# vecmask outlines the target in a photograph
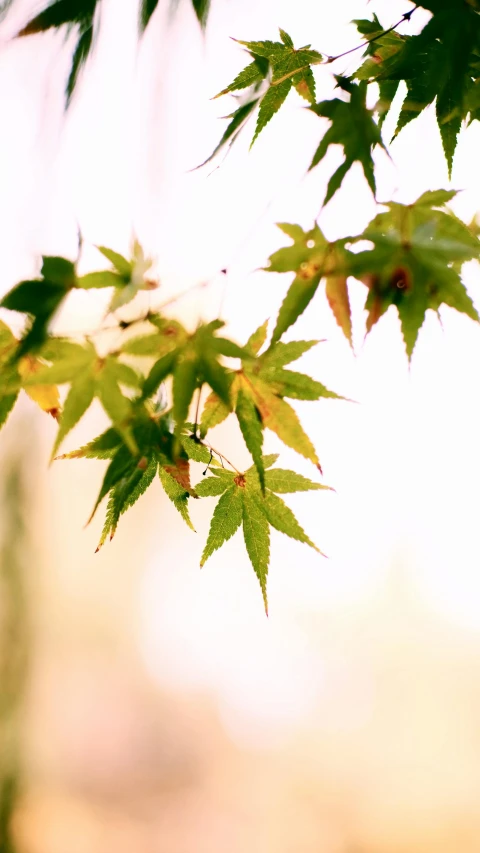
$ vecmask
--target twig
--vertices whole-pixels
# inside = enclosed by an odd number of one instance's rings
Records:
[[[196,439],[197,437],[197,431],[199,414],[201,397],[203,385],[204,384],[200,385],[200,386],[198,390],[198,394],[196,406],[196,409],[194,425],[194,433]]]
[[[212,453],[216,454],[222,462],[222,468],[223,466],[223,461],[225,461],[236,473],[240,475],[241,473],[237,467],[225,456],[210,445],[205,443],[205,447]]]
[[[335,56],[327,56],[326,62],[323,64],[330,64],[362,48],[367,46],[393,31],[405,21],[410,21],[413,14],[418,7],[416,4],[413,9],[403,15],[401,19],[394,25],[368,40],[354,47]]]

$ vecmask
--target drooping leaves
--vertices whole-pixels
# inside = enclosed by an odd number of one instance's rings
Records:
[[[459,131],[462,121],[470,116],[471,120],[477,119],[475,97],[472,102],[471,93],[475,91],[480,76],[479,59],[480,31],[480,17],[474,3],[447,0],[439,2],[432,1],[419,4],[433,12],[432,17],[418,35],[406,36],[391,33],[382,37],[367,51],[370,55],[357,72],[357,77],[366,80],[375,80],[380,86],[381,114],[385,114],[395,95],[400,81],[406,81],[407,91],[394,136],[429,105],[436,101],[436,115],[450,175]],[[372,22],[359,21],[357,25],[363,34],[369,23],[376,29],[381,28],[377,18]]]
[[[270,429],[287,445],[309,460],[321,470],[319,459],[312,443],[304,431],[297,414],[285,398],[301,400],[317,400],[323,397],[338,399],[343,399],[319,382],[304,374],[284,369],[286,365],[298,359],[319,341],[293,341],[288,343],[278,342],[274,338],[265,353],[253,357],[253,351],[261,349],[266,337],[265,323],[250,339],[244,350],[251,354],[249,358],[243,359],[241,369],[235,373],[231,381],[229,403],[225,403],[214,393],[206,401],[200,425],[200,434],[203,438],[209,430],[227,418],[231,411],[235,412],[243,437],[255,463],[262,490],[264,486],[264,472],[262,459],[263,429]]]
[[[185,447],[190,448],[186,440],[185,446],[179,445],[172,430],[170,416],[152,417],[142,407],[134,412],[131,427],[131,436],[136,449],[134,453],[121,430],[110,428],[84,447],[57,458],[64,459],[90,458],[110,460],[91,516],[91,520],[103,499],[109,495],[105,522],[98,549],[103,545],[107,537],[113,538],[120,517],[126,510],[133,506],[153,481],[158,472],[164,490],[189,527],[193,529],[188,512],[188,497],[199,497],[190,483],[189,454]],[[209,453],[203,448],[207,458]]]
[[[362,81],[357,85],[345,77],[336,76],[338,86],[350,96],[349,102],[337,98],[320,102],[310,108],[316,115],[331,120],[331,126],[322,139],[312,159],[310,169],[317,165],[325,156],[330,145],[338,144],[343,146],[345,159],[330,179],[324,201],[325,206],[340,187],[346,174],[355,162],[359,162],[362,166],[365,177],[372,192],[375,196],[376,188],[372,150],[377,145],[385,149],[381,136],[380,130],[373,118],[373,112],[366,107],[367,83]]]
[[[349,272],[367,285],[369,291],[366,302],[368,312],[367,333],[391,305],[396,305],[399,315],[408,356],[410,359],[428,308],[438,311],[443,303],[478,321],[478,314],[460,279],[458,266],[465,261],[480,258],[480,242],[477,236],[451,212],[441,208],[456,193],[440,190],[424,193],[413,205],[387,204],[388,211],[378,215],[355,240],[370,240],[374,248],[351,255]]]
[[[95,14],[99,0],[55,0],[25,25],[18,33],[18,37],[41,33],[53,28],[57,29],[63,27],[69,29],[76,28],[77,42],[73,53],[71,66],[66,87],[66,105],[68,106],[78,80],[80,71],[84,67],[91,51],[93,43],[93,34]]]
[[[70,389],[65,400],[58,433],[52,453],[56,452],[61,443],[89,408],[94,398],[97,397],[114,425],[121,432],[133,452],[136,447],[131,431],[131,422],[133,414],[132,403],[123,393],[120,386],[126,386],[135,390],[139,390],[142,378],[129,366],[121,363],[113,354],[101,359],[92,343],[88,342],[83,345],[52,339],[41,353],[43,364],[23,380],[25,388],[41,385],[70,383]]]
[[[231,120],[220,140],[210,156],[196,168],[200,168],[213,160],[214,157],[226,146],[231,147],[240,132],[248,121],[248,119],[256,107],[259,101],[259,97],[249,100],[240,106],[232,113],[225,117]]]
[[[143,383],[143,399],[153,395],[159,386],[168,376],[172,375],[173,414],[178,434],[183,428],[196,390],[205,384],[209,385],[218,400],[229,412],[231,375],[221,361],[221,357],[249,359],[250,353],[245,348],[241,348],[232,341],[217,335],[218,330],[225,324],[220,320],[201,325],[190,335],[178,324],[160,318],[156,321],[158,326],[158,332],[149,336],[128,341],[122,348],[123,352],[133,355],[160,355]]]
[[[192,0],[192,5],[198,20],[203,29],[205,28],[210,8],[211,0]]]
[[[286,223],[281,223],[277,226],[293,240],[293,245],[279,250],[270,257],[267,270],[271,272],[295,272],[296,276],[281,307],[272,339],[276,342],[304,311],[315,294],[321,280],[325,278],[327,299],[337,322],[351,345],[352,343],[352,331],[351,314],[347,283],[347,272],[351,254],[345,247],[345,241],[328,242],[317,225],[307,233],[299,226]]]
[[[97,551],[102,547],[108,536],[111,541],[115,534],[121,515],[134,505],[150,486],[157,472],[158,462],[154,457],[147,461],[141,460],[133,471],[129,472],[110,490],[105,521]]]
[[[198,485],[198,493],[205,496],[221,496],[214,511],[207,541],[201,560],[202,567],[210,556],[235,534],[242,524],[247,552],[260,584],[266,612],[268,613],[267,592],[267,579],[270,556],[270,525],[292,538],[305,543],[319,551],[302,529],[292,512],[274,492],[293,492],[321,488],[325,488],[289,471],[269,468],[275,462],[275,457],[263,457],[263,469],[267,469],[265,474],[266,488],[262,491],[256,467],[252,466],[243,474],[216,469],[212,470],[213,476]]]
[[[21,344],[6,324],[0,320],[0,428],[5,422],[17,400],[20,389],[23,387],[28,396],[43,410],[58,420],[60,413],[60,404],[58,388],[52,383],[45,383],[32,386],[28,384],[29,378],[35,375],[41,368],[42,364],[36,357],[29,355],[16,357]]]
[[[152,16],[156,9],[158,4],[158,0],[141,0],[140,5],[140,13],[139,22],[140,32],[143,33],[148,25]]]
[[[35,280],[23,281],[18,284],[4,296],[0,303],[0,307],[26,314],[28,321],[25,333],[15,351],[14,360],[18,361],[22,356],[37,351],[46,339],[50,323],[71,289],[76,286],[76,279],[75,268],[71,261],[55,257],[44,257],[41,272],[42,277]]]
[[[265,488],[265,472],[263,466],[263,458],[262,454],[263,440],[263,426],[261,416],[249,392],[248,388],[242,388],[243,382],[237,392],[236,405],[235,410],[239,425],[246,445],[251,454],[258,473],[262,490]]]
[[[272,430],[287,445],[309,460],[321,470],[319,459],[312,443],[304,431],[297,414],[285,398],[301,400],[317,400],[323,397],[342,399],[323,385],[304,374],[284,369],[287,364],[298,359],[301,355],[317,343],[316,341],[307,342],[303,341],[285,343],[272,341],[268,349],[254,360],[242,363],[242,368],[232,388],[232,403],[245,439],[254,460],[259,458],[260,446],[254,439],[257,434],[257,422],[254,418],[253,411],[261,426]],[[252,432],[247,442],[247,430],[244,421],[245,416],[243,410],[245,399],[249,401],[250,425]],[[263,472],[260,464],[258,471],[261,483],[263,488]],[[240,417],[238,410],[239,398],[241,402]]]

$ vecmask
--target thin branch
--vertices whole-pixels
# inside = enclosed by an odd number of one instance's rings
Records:
[[[219,457],[222,462],[222,467],[224,460],[236,473],[240,475],[242,473],[226,456],[215,449],[210,445],[206,443],[202,442],[206,448]]]
[[[203,384],[199,386],[198,393],[198,394],[196,406],[196,409],[194,425],[194,435],[196,439],[197,437],[197,431],[199,415],[201,396],[202,392]]]
[[[328,56],[324,64],[330,64],[360,49],[369,45],[395,30],[405,21],[410,21],[413,14],[418,7],[416,4],[413,9],[403,15],[401,19],[396,24],[385,30],[368,40],[336,56]]]

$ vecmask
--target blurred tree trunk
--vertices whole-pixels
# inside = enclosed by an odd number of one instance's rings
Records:
[[[5,853],[15,853],[16,848],[12,833],[12,820],[21,787],[21,716],[27,676],[29,636],[25,582],[25,571],[27,567],[29,538],[27,522],[26,467],[27,461],[22,451],[25,441],[19,441],[17,432],[17,450],[5,458],[0,483],[0,720],[0,852]]]

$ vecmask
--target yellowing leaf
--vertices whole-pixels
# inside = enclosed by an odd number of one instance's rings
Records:
[[[59,419],[61,407],[58,389],[55,385],[26,385],[25,390],[28,395],[41,409],[49,414],[57,420]],[[31,356],[25,356],[20,361],[18,365],[18,371],[21,378],[27,380],[29,376],[34,375],[42,365],[37,359]]]
[[[265,426],[275,432],[284,443],[311,461],[318,467],[320,466],[319,460],[312,443],[305,433],[295,412],[288,403],[276,396],[262,380],[256,379],[251,382],[253,398]]]

